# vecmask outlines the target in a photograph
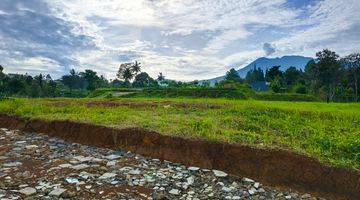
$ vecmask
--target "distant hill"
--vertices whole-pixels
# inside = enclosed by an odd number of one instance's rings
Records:
[[[299,69],[305,70],[304,69],[305,67],[308,62],[313,58],[310,57],[296,56],[290,55],[292,56],[284,56],[280,58],[270,58],[262,57],[257,59],[245,67],[238,70],[237,71],[240,77],[245,78],[248,71],[252,70],[256,65],[256,68],[261,68],[264,72],[265,74],[266,69],[279,65],[281,66],[280,70],[284,71],[290,67],[293,66]],[[225,76],[220,76],[222,77],[218,77],[211,79],[209,79],[210,83],[213,84],[220,81],[224,79]]]

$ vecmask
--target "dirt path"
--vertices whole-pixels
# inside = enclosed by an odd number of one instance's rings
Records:
[[[129,152],[117,151],[71,143],[55,138],[50,138],[44,135],[26,133],[1,129],[0,134],[0,199],[21,199],[25,198],[36,199],[55,199],[59,198],[76,199],[317,199],[307,194],[302,194],[292,191],[284,191],[269,187],[250,179],[243,177],[232,177],[221,171],[215,171],[193,167],[187,167],[181,164],[144,157]]]

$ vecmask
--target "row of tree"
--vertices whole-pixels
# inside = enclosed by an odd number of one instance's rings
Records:
[[[291,67],[284,71],[280,71],[280,66],[274,66],[264,71],[256,67],[247,73],[246,78],[242,79],[238,74],[235,69],[230,69],[226,74],[225,80],[215,84],[215,87],[235,87],[240,84],[251,84],[255,82],[264,82],[269,83],[270,89],[274,92],[278,93],[293,92],[305,94],[313,94],[322,97],[328,101],[339,100],[341,101],[348,100],[358,101],[360,91],[360,53],[351,54],[341,59],[335,52],[326,49],[316,54],[316,59],[310,61],[306,66],[304,71],[299,70],[295,67]],[[41,74],[33,77],[29,75],[13,74],[4,74],[2,65],[0,68],[0,96],[6,95],[9,96],[14,95],[36,97],[55,97],[59,96],[76,97],[84,96],[90,91],[104,87],[133,87],[137,88],[160,87],[179,87],[183,88],[206,87],[211,87],[209,81],[201,81],[183,82],[165,79],[165,76],[161,72],[155,80],[145,72],[141,72],[141,64],[136,61],[121,64],[117,73],[117,79],[109,81],[104,77],[91,70],[86,70],[82,72],[77,72],[72,69],[69,74],[63,76],[57,80],[53,80],[49,74],[45,76]]]
[[[334,52],[326,49],[316,54],[316,59],[310,60],[305,67],[305,71],[299,70],[295,67],[289,67],[286,71],[281,71],[279,66],[274,66],[264,72],[259,68],[254,67],[254,69],[248,72],[245,79],[238,77],[236,72],[233,68],[226,74],[226,80],[232,80],[250,84],[260,81],[270,83],[270,87],[272,91],[277,93],[288,92],[293,92],[305,94],[307,93],[316,95],[328,101],[338,100],[341,101],[359,101],[360,85],[360,53],[354,53],[342,58]]]

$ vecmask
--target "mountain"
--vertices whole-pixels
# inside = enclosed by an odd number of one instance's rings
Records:
[[[299,56],[292,55],[288,56],[284,56],[280,58],[269,58],[263,57],[259,58],[252,62],[248,65],[238,70],[237,71],[240,77],[245,78],[248,71],[252,70],[256,65],[256,68],[261,68],[264,72],[265,74],[265,71],[273,66],[281,66],[280,70],[284,71],[290,67],[293,66],[297,68],[298,69],[302,69],[303,71],[305,67],[308,62],[314,58]],[[216,82],[223,80],[225,76],[220,76],[222,77],[218,77],[208,80],[212,85]]]

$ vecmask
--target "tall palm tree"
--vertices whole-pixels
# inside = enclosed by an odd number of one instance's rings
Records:
[[[133,69],[131,69],[134,74],[135,75],[141,71],[141,65],[140,64],[142,63],[137,62],[136,60],[135,62],[132,66],[131,68]]]

